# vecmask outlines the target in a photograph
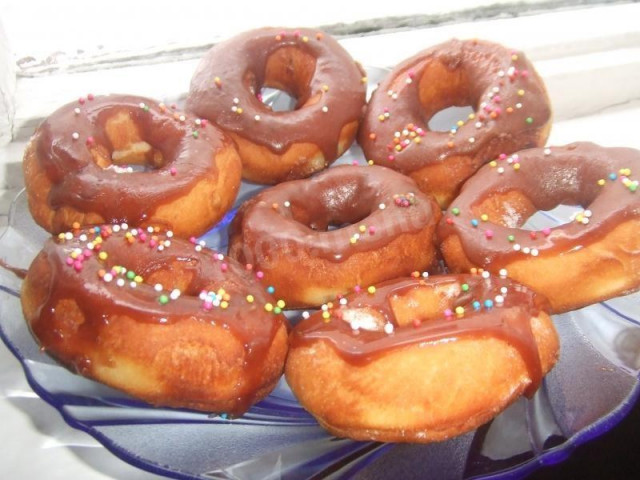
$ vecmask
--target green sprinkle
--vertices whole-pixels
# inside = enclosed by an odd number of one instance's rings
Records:
[[[509,242],[514,242],[515,240],[515,239],[514,235],[509,235],[507,238]]]
[[[276,314],[280,314],[282,311],[280,307],[275,307],[273,310],[274,313]]]
[[[526,123],[528,124],[532,124],[533,122],[533,118],[531,117],[527,117],[525,120]]]
[[[163,294],[158,299],[159,303],[163,305],[167,304],[169,302],[169,298],[168,296]]]
[[[467,292],[469,289],[470,288],[468,284],[465,283],[461,285],[461,287],[462,291]]]
[[[126,275],[129,280],[133,280],[135,277],[136,276],[134,271],[128,270],[130,271],[127,271]]]
[[[451,209],[451,213],[456,216],[458,216],[460,212],[460,209],[458,207],[454,207]]]

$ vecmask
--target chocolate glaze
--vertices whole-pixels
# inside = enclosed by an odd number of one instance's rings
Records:
[[[525,258],[524,248],[536,249],[539,257],[560,255],[586,246],[602,238],[618,224],[629,219],[640,217],[640,197],[623,184],[620,169],[631,169],[631,181],[640,173],[640,151],[628,148],[604,148],[592,143],[580,142],[561,147],[527,149],[517,153],[517,157],[506,157],[492,165],[485,165],[467,182],[442,219],[437,229],[440,242],[450,235],[457,235],[468,258],[478,267],[491,267],[492,271],[505,267],[513,260]],[[560,205],[575,205],[591,211],[588,223],[572,222],[555,227],[546,232],[536,232],[534,240],[530,231],[521,229],[527,218],[520,218],[516,225],[506,219],[490,219],[486,222],[480,221],[480,205],[489,198],[512,191],[520,192],[531,201],[536,209],[546,211]],[[494,235],[489,239],[484,233],[490,229]],[[477,228],[472,225],[472,219],[479,221]],[[610,180],[609,174],[616,174],[616,180]],[[604,186],[597,183],[601,180],[605,180]],[[520,245],[520,250],[514,249],[514,245]],[[517,163],[518,169],[512,167]],[[455,208],[459,213],[453,214]]]
[[[151,244],[152,236],[141,229],[133,242],[127,240],[125,231],[113,232],[108,225],[102,228],[101,252],[109,254],[107,260],[99,260],[97,251],[87,251],[87,244],[95,237],[94,231],[79,232],[72,240],[53,238],[46,242],[40,255],[45,257],[50,269],[48,288],[35,318],[30,319],[30,328],[42,346],[53,354],[72,340],[74,354],[64,362],[71,369],[90,376],[90,367],[83,353],[92,350],[101,330],[118,316],[127,316],[138,322],[153,324],[172,324],[197,318],[202,323],[230,331],[244,347],[246,352],[244,367],[247,378],[246,388],[238,394],[238,408],[232,414],[244,413],[254,401],[255,390],[262,386],[261,367],[276,333],[286,321],[285,316],[264,312],[264,304],[274,301],[241,265],[227,257],[219,258],[217,253],[205,248],[198,253],[191,242],[175,238],[170,238],[170,245],[161,250]],[[164,284],[162,292],[155,291],[154,286],[143,282],[131,289],[128,278],[125,285],[117,286],[115,278],[108,282],[98,275],[101,269],[108,272],[117,264],[143,277],[171,265],[171,271],[188,271],[192,276],[191,282],[178,298],[163,304],[159,301],[160,294],[169,295],[174,286]],[[85,319],[73,339],[59,337],[60,333],[53,328],[55,309],[63,299],[74,299]],[[215,308],[208,310],[203,307],[203,300],[198,297],[201,291],[216,291],[221,287],[231,296],[227,309]],[[66,263],[72,252],[78,248],[86,251],[80,272]],[[169,239],[163,234],[156,234],[156,245],[163,245]],[[82,242],[78,236],[85,232],[90,238]],[[253,304],[246,301],[248,293],[255,297]]]
[[[243,250],[231,254],[245,261],[258,264],[284,250],[291,256],[302,253],[334,262],[342,262],[355,253],[369,252],[389,243],[399,235],[418,232],[440,216],[439,209],[432,199],[418,190],[414,180],[383,167],[343,165],[331,168],[307,179],[286,182],[263,190],[243,205],[234,219],[230,229],[230,238],[242,237]],[[414,204],[404,207],[397,205],[394,195],[414,194]],[[359,236],[357,243],[350,243],[355,234]],[[367,225],[365,231],[358,230],[361,225]],[[343,227],[328,231],[329,226]],[[375,229],[372,234],[370,227]]]
[[[326,162],[333,161],[338,156],[337,145],[342,127],[346,124],[360,119],[365,105],[366,81],[364,72],[337,41],[327,34],[309,29],[286,30],[279,28],[263,28],[243,33],[216,45],[202,59],[193,76],[187,100],[187,109],[214,122],[224,130],[232,131],[276,153],[283,153],[293,144],[303,142],[316,144],[323,153]],[[274,112],[257,97],[263,87],[274,86],[266,76],[266,65],[269,58],[277,50],[286,47],[297,49],[315,58],[316,64],[308,85],[294,85],[292,89],[298,100],[297,108],[292,111]],[[242,108],[241,115],[231,110],[233,106]],[[255,118],[256,114],[261,118],[258,122]],[[218,85],[214,80],[217,76],[219,80]]]
[[[508,153],[532,146],[531,138],[537,137],[537,133],[518,138],[527,132],[538,132],[551,118],[551,109],[544,85],[523,53],[515,53],[501,45],[475,40],[460,41],[455,39],[422,51],[396,66],[380,84],[370,99],[358,138],[368,160],[409,174],[429,164],[441,162],[451,157],[462,156],[474,157],[478,164],[485,163],[501,153]],[[455,92],[443,91],[433,99],[441,104],[422,104],[418,94],[422,83],[433,83],[443,90],[449,82],[445,79],[432,78],[428,68],[442,64],[448,75],[468,78],[469,90]],[[456,132],[429,131],[427,123],[436,112],[451,106],[472,106],[476,112],[474,120],[465,119],[462,126],[451,125]],[[408,124],[423,128],[424,134],[419,144],[414,142],[399,152],[394,149],[394,135],[406,129]],[[386,111],[389,115],[383,122],[379,119]],[[512,146],[510,151],[501,150],[507,146]],[[508,108],[514,109],[510,114]],[[531,117],[532,123],[526,121]]]
[[[296,325],[290,336],[290,348],[296,348],[318,341],[328,342],[344,360],[356,365],[369,363],[395,349],[417,344],[436,344],[466,338],[494,337],[504,341],[517,349],[526,365],[532,382],[526,392],[531,396],[537,389],[541,381],[542,371],[537,345],[531,329],[530,320],[548,307],[546,302],[532,291],[507,279],[495,277],[484,278],[479,275],[465,274],[461,275],[442,275],[421,279],[398,279],[385,282],[377,286],[373,294],[365,292],[348,296],[346,305],[333,308],[329,322],[318,312]],[[443,310],[438,317],[421,318],[418,325],[399,326],[392,309],[391,298],[401,297],[413,289],[423,288],[436,289],[451,284],[460,293],[451,299],[448,308],[454,311],[456,307],[464,307],[464,316],[451,315],[447,316]],[[388,333],[383,330],[354,330],[349,322],[342,320],[340,312],[360,308],[372,309],[384,318],[385,322],[394,326],[393,333]],[[474,300],[482,303],[488,299],[492,300],[499,295],[503,295],[504,303],[488,308],[482,305],[476,310],[473,306]],[[466,283],[469,287],[467,292],[462,291],[460,286]],[[507,293],[500,292],[502,287],[507,287]]]
[[[96,212],[109,223],[126,222],[135,226],[152,216],[156,208],[184,195],[204,177],[217,175],[217,169],[214,159],[217,153],[230,143],[219,130],[210,125],[195,125],[196,118],[188,115],[183,122],[174,117],[174,113],[153,100],[141,97],[121,95],[109,95],[67,104],[56,111],[39,126],[34,137],[38,160],[53,185],[48,198],[49,205],[55,209],[68,205],[81,212]],[[164,164],[155,170],[120,173],[113,169],[103,169],[95,163],[90,150],[91,144],[103,146],[110,153],[113,149],[104,129],[106,120],[120,112],[126,112],[140,129],[143,139],[163,154]]]

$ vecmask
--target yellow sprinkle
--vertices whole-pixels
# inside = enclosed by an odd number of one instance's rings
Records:
[[[328,311],[324,311],[323,313],[322,311],[322,317],[323,319],[328,320],[330,317],[330,313]]]
[[[134,282],[138,283],[142,283],[143,280],[141,276],[137,275],[134,278]]]
[[[514,61],[518,60],[518,55],[514,54],[511,57],[512,60]]]
[[[414,139],[414,143],[421,143],[421,138],[419,137],[415,137]]]
[[[517,90],[519,91],[517,92],[519,96],[524,96],[525,92],[523,89],[519,89],[521,90]]]
[[[514,165],[513,163],[513,168],[514,170],[518,170],[520,169],[520,165],[519,163],[515,163]]]
[[[236,111],[237,114],[242,114],[243,112],[243,111],[242,107],[238,107]]]
[[[353,244],[357,243],[357,238],[352,236],[350,239],[350,243]]]
[[[464,125],[464,122],[462,120],[458,120],[456,124],[460,127]]]
[[[399,144],[394,147],[396,151],[401,151],[402,149],[402,145]]]
[[[95,238],[94,241],[95,244],[101,244],[103,241],[102,237],[99,236]]]
[[[273,309],[274,308],[272,304],[271,303],[267,303],[266,305],[265,303],[264,309],[269,312],[271,312]]]
[[[325,85],[322,86],[322,90],[325,92],[327,92],[329,90],[329,86],[325,84]]]
[[[60,240],[64,240],[65,239],[65,235],[64,233],[60,233],[59,235],[58,233],[58,237]]]
[[[364,233],[366,230],[366,226],[364,225],[360,225],[358,228],[361,233]]]
[[[375,293],[376,289],[375,286],[369,286],[367,290],[368,292],[368,293],[372,294]]]
[[[106,260],[108,256],[108,254],[106,252],[102,251],[98,254],[99,259],[102,260]]]
[[[471,120],[475,119],[475,115],[474,113],[470,113],[468,116],[468,119]]]
[[[497,162],[494,160],[489,163],[489,164],[491,167],[495,167],[497,166]]]
[[[246,296],[246,299],[248,303],[253,303],[254,301],[254,296],[250,294]]]
[[[229,304],[228,302],[223,300],[220,304],[220,306],[223,310],[224,309],[228,308]]]
[[[303,36],[302,39],[303,42],[306,43],[310,40],[309,39],[308,36]]]
[[[276,304],[277,306],[278,307],[282,309],[284,308],[286,304],[285,304],[284,300],[280,299],[281,300],[278,300]]]
[[[459,306],[455,308],[455,313],[459,316],[465,315],[464,314],[465,310],[464,307],[460,306]]]
[[[368,77],[364,76],[363,78],[362,76],[361,82],[365,84],[368,83]]]
[[[482,214],[480,217],[482,221],[488,221],[488,215],[486,214]]]
[[[219,288],[217,292],[217,296],[218,295],[222,297],[226,292],[224,288]]]
[[[379,121],[383,121],[385,120],[385,116],[382,114],[381,113],[378,117]]]
[[[225,293],[222,297],[223,300],[228,301],[229,301],[231,297],[229,293]]]
[[[630,176],[631,174],[631,170],[628,168],[624,168],[619,170],[620,175],[626,176]]]
[[[374,165],[374,161],[373,160],[369,160],[367,161],[368,165]]]
[[[599,186],[604,186],[606,183],[607,182],[603,179],[599,179],[601,180],[597,180],[599,181],[597,182]]]

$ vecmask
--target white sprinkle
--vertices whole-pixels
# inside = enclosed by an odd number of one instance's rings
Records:
[[[514,244],[513,249],[516,251],[520,251],[521,249],[521,248],[520,244],[516,244],[518,243]]]
[[[285,201],[284,204],[284,206],[288,208],[291,205],[289,201]]]
[[[166,232],[166,236],[169,238],[172,238],[174,234],[172,234],[174,233],[170,230]]]
[[[70,232],[66,232],[65,235],[65,239],[68,240],[72,240],[73,238],[73,234]]]
[[[384,327],[384,329],[385,333],[390,334],[392,334],[394,330],[394,328],[393,324],[389,323],[386,323]]]
[[[137,236],[138,234],[138,230],[134,228],[134,230],[133,228],[130,232],[133,236]]]
[[[480,122],[476,122],[475,125],[476,128],[480,128],[484,125]]]
[[[162,285],[158,283],[154,285],[154,290],[158,292],[161,292],[163,289]]]
[[[498,77],[502,77],[500,78],[504,77],[505,73],[503,70],[500,70],[498,73]]]
[[[535,257],[538,256],[539,252],[538,249],[534,248],[532,248],[530,252],[531,255]]]
[[[255,121],[260,121],[261,119],[260,115],[258,114],[257,113],[254,117]]]
[[[165,240],[163,243],[164,247],[168,248],[169,247],[171,246],[171,241],[169,240]]]
[[[396,100],[398,97],[398,93],[393,93],[391,97],[392,97],[393,100]]]
[[[224,255],[222,253],[218,253],[216,256],[216,258],[220,261],[224,260]]]
[[[520,103],[518,103],[514,106],[518,109],[521,109],[522,108],[522,104]]]
[[[583,212],[583,216],[589,218],[592,216],[592,211],[587,209]]]
[[[346,305],[348,302],[346,298],[344,297],[339,300],[340,305]]]
[[[84,242],[88,239],[87,238],[86,234],[82,234],[79,236],[79,240],[82,242]]]
[[[409,84],[411,84],[413,80],[409,77],[409,78],[406,79],[406,83]]]
[[[507,287],[501,287],[500,291],[502,295],[506,295],[508,291]]]
[[[310,313],[307,311],[303,311],[302,314],[302,318],[304,319],[308,319],[310,317]]]
[[[152,233],[154,232],[154,228],[150,226],[148,228],[147,226],[147,231],[148,233]]]
[[[327,106],[323,106],[322,108],[322,112],[326,113],[328,112],[328,108]]]
[[[119,287],[123,287],[125,284],[126,283],[124,279],[123,278],[119,278],[118,280],[117,278],[116,285]]]
[[[504,302],[504,297],[501,295],[497,295],[495,298],[495,303],[499,305],[503,304]]]
[[[499,87],[493,87],[492,91],[495,93],[498,93],[500,91]]]
[[[157,249],[160,252],[164,250],[164,246],[162,244],[158,246]]]
[[[74,140],[78,140],[79,138],[79,134],[78,132],[74,132],[72,133],[72,137]]]
[[[475,138],[474,137],[470,137],[469,139],[469,143],[473,143],[475,142]]]
[[[528,247],[523,247],[522,250],[523,253],[528,254],[530,253],[530,248]]]
[[[545,148],[544,150],[544,154],[546,155],[550,155],[551,153],[551,149],[549,148]]]
[[[386,207],[387,206],[383,203],[380,203],[378,207],[379,207],[380,210],[384,210]]]
[[[329,308],[327,304],[323,304],[321,307],[321,310],[326,312],[326,310],[327,312]]]
[[[184,115],[180,115],[179,117],[179,121],[181,122],[185,122],[186,121],[186,117]]]
[[[239,105],[239,99],[236,97],[233,98],[233,103],[237,105],[238,103]]]
[[[483,273],[481,274],[484,279],[488,279],[490,276],[490,272],[485,270],[485,271],[481,272]]]
[[[200,252],[202,250],[202,246],[200,245],[196,245],[195,247],[195,251]]]
[[[87,242],[86,248],[90,250],[92,250],[96,247],[95,246],[94,242],[89,242],[88,244]]]
[[[81,113],[81,112],[80,108],[75,108],[74,111],[75,114],[77,115]]]
[[[497,172],[497,173],[502,174],[504,173],[504,167],[498,167]]]
[[[113,279],[113,275],[110,273],[105,273],[103,277],[103,280],[108,283],[112,281]]]
[[[140,104],[139,102],[139,107],[141,108],[145,108],[145,103],[141,102]]]
[[[499,270],[499,276],[504,279],[505,278],[506,278],[508,273],[506,269],[505,270],[504,268]]]
[[[429,272],[426,271],[422,273],[422,277],[424,278],[428,278],[429,276]]]
[[[120,226],[121,229],[127,231],[129,227],[127,223],[122,223]]]
[[[131,284],[129,284],[131,288],[136,288],[137,286],[137,282],[133,281],[131,282],[129,283]]]
[[[114,225],[112,228],[113,232],[117,232],[116,233],[120,231],[120,226],[118,225]]]
[[[231,111],[236,112],[237,112],[237,105],[236,107],[235,105],[231,107]]]
[[[180,297],[181,293],[179,289],[173,289],[170,294],[170,298],[173,300],[175,300]]]

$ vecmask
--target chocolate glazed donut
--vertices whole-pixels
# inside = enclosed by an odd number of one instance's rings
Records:
[[[362,69],[335,39],[320,31],[307,29],[289,30],[274,28],[265,28],[246,32],[214,46],[201,61],[192,79],[187,101],[187,109],[202,117],[210,120],[235,139],[243,162],[245,179],[265,184],[306,177],[328,166],[348,148],[354,139],[365,107],[366,77]],[[262,87],[271,87],[287,92],[297,100],[293,111],[273,111],[260,100]]]
[[[502,154],[508,154],[525,148],[545,145],[551,125],[551,107],[543,82],[522,52],[515,52],[497,44],[476,40],[452,40],[423,51],[397,65],[380,84],[369,102],[366,114],[358,135],[358,140],[369,162],[389,167],[412,177],[423,192],[434,195],[441,206],[446,207],[458,192],[461,185],[482,165]],[[471,106],[475,112],[457,122],[448,132],[431,131],[427,123],[438,112],[450,106]]]
[[[132,226],[162,225],[181,237],[198,236],[205,232],[219,220],[234,202],[240,183],[241,163],[232,141],[211,125],[192,116],[178,113],[153,100],[136,96],[110,95],[84,98],[61,107],[38,127],[25,152],[23,167],[30,211],[37,223],[50,232],[59,233],[81,225],[126,222]]]
[[[347,296],[332,308],[314,314],[298,323],[290,335],[290,348],[285,369],[287,381],[302,405],[331,433],[359,440],[425,443],[444,440],[471,430],[490,420],[523,394],[531,396],[556,361],[559,347],[558,336],[547,313],[548,305],[544,299],[530,290],[509,280],[484,273],[473,275],[438,275],[423,279],[396,279],[377,285],[375,290]]]
[[[265,282],[274,288],[278,298],[282,298],[289,307],[317,306],[355,288],[365,287],[383,280],[431,268],[436,259],[433,233],[442,213],[433,199],[421,193],[411,179],[386,168],[375,166],[336,166],[307,179],[286,182],[264,190],[243,205],[231,225],[229,255],[263,272]]]
[[[442,252],[447,264],[452,271],[463,272],[473,267],[483,268],[496,273],[504,269],[511,278],[545,295],[551,303],[554,312],[563,312],[637,290],[640,286],[640,204],[637,175],[640,170],[640,151],[628,148],[604,148],[594,144],[583,142],[560,147],[543,148],[525,150],[486,165],[465,184],[460,194],[452,203],[439,225],[438,234]],[[521,227],[534,213],[553,209],[561,204],[582,207],[568,223],[551,228],[528,230]]]
[[[287,349],[287,322],[283,315],[267,312],[264,306],[274,302],[252,275],[234,261],[199,244],[176,238],[155,229],[135,229],[117,225],[107,225],[52,237],[31,264],[23,284],[21,299],[25,317],[32,332],[44,350],[73,371],[121,390],[155,405],[190,408],[212,412],[240,415],[274,388],[282,373]]]

